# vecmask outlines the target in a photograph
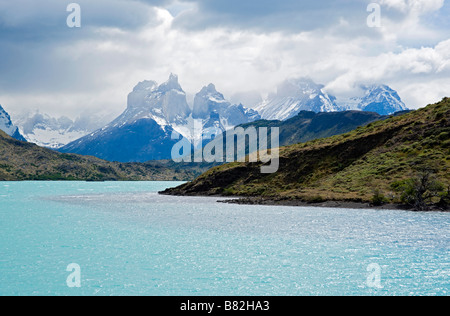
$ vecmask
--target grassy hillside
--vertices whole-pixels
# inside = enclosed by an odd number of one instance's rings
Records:
[[[252,128],[260,129],[264,127],[268,128],[268,138],[270,142],[271,127],[279,128],[279,146],[285,146],[305,142],[321,138],[329,137],[349,132],[357,128],[379,120],[383,120],[389,118],[388,116],[382,116],[376,113],[359,111],[329,112],[318,113],[307,111],[301,111],[298,115],[286,121],[270,120],[261,120],[237,126],[236,129],[240,127],[245,129]],[[226,140],[230,133],[236,133],[235,129],[226,132],[222,135],[223,147],[223,161],[226,161],[227,149],[227,144]],[[223,164],[223,163],[210,164],[204,163],[200,166],[211,168]],[[234,145],[234,161],[238,161],[241,157],[237,154],[237,149]],[[248,141],[245,150],[245,155],[251,154]],[[220,146],[219,141],[216,137],[211,143]],[[193,153],[190,158],[193,162],[195,154]],[[255,143],[259,146],[259,135]],[[234,135],[235,144],[238,138]],[[205,140],[204,145],[209,143]]]
[[[383,202],[400,203],[402,198],[399,188],[425,170],[432,170],[432,177],[441,184],[443,190],[450,186],[450,99],[446,98],[441,102],[413,112],[381,121],[377,121],[346,134],[280,148],[280,168],[277,173],[268,175],[260,174],[260,164],[234,163],[217,167],[207,172],[194,181],[175,189],[167,190],[164,194],[197,195],[218,195],[261,197],[279,200],[297,200],[313,202],[337,200],[348,201],[371,202],[377,196],[382,198]]]
[[[97,158],[72,154],[63,154],[28,143],[19,141],[12,138],[0,130],[0,181],[21,180],[88,180],[95,181],[118,180],[148,180],[152,181],[161,180],[177,180],[184,181],[191,180],[200,174],[205,169],[188,169],[181,166],[171,166],[169,162],[135,163],[120,163],[108,162]]]

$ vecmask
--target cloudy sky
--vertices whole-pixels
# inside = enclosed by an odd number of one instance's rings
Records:
[[[130,0],[0,0],[0,104],[13,114],[28,110],[37,110],[54,115],[66,115],[74,118],[84,112],[96,112],[112,116],[118,115],[125,109],[127,95],[138,82],[145,80],[165,81],[171,72],[178,74],[184,90],[192,95],[211,82],[228,98],[240,93],[255,91],[264,94],[273,91],[278,83],[287,78],[307,76],[325,85],[328,92],[343,97],[355,94],[359,84],[382,83],[387,84],[397,91],[409,107],[417,108],[450,95],[450,0],[327,0],[315,1],[293,0]],[[81,28],[69,28],[66,23],[69,13],[65,10],[72,1],[81,6]],[[366,23],[370,13],[367,9],[370,3],[379,3],[381,10],[381,27],[372,28]]]

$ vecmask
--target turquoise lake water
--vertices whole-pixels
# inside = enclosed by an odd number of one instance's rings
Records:
[[[155,192],[180,184],[172,182],[0,182],[0,295],[208,295],[272,295],[276,296],[319,295],[448,295],[450,288],[450,213],[418,213],[398,211],[361,210],[231,205],[216,202],[218,198],[193,198],[160,196]],[[66,269],[73,262],[80,267],[80,287],[70,288],[66,281],[70,274]],[[376,273],[379,287],[374,287],[372,266],[380,267]]]

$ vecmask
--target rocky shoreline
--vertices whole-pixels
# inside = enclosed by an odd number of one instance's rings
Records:
[[[222,199],[217,201],[219,203],[246,205],[277,206],[304,207],[330,208],[359,209],[395,210],[414,211],[409,205],[399,204],[388,203],[380,205],[375,205],[367,202],[347,201],[324,201],[316,203],[292,199],[280,199],[261,197],[233,197],[217,194],[185,193],[173,189],[169,189],[158,193],[162,195],[204,197],[216,197]],[[449,208],[444,209],[436,206],[430,206],[430,212],[450,212]]]
[[[218,201],[218,202],[231,204],[250,205],[282,206],[303,207],[337,208],[356,209],[369,209],[392,210],[411,210],[408,206],[397,204],[392,204],[374,205],[369,203],[348,201],[326,201],[318,203],[314,203],[297,200],[280,200],[267,198],[257,197],[244,197],[234,199]]]
[[[415,211],[410,206],[401,204],[392,204],[374,205],[370,203],[347,201],[326,201],[318,203],[314,203],[297,200],[279,200],[263,198],[241,198],[226,200],[220,200],[219,203],[223,203],[245,205],[280,206],[303,207],[331,208],[356,209],[369,209],[388,210],[392,210]],[[448,208],[444,209],[436,206],[431,206],[429,212],[450,212]]]

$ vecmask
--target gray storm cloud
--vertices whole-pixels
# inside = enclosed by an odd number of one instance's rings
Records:
[[[106,110],[119,113],[126,104],[126,96],[136,83],[147,79],[161,81],[171,72],[178,73],[183,87],[189,94],[195,94],[205,84],[213,82],[229,96],[258,91],[263,94],[269,92],[280,82],[289,77],[308,76],[325,85],[336,94],[347,92],[363,82],[382,82],[390,85],[401,93],[411,107],[423,106],[443,96],[446,92],[443,87],[450,85],[448,65],[450,57],[446,52],[450,35],[448,21],[449,3],[442,0],[384,0],[379,2],[382,6],[382,27],[376,30],[366,25],[368,0],[335,1],[263,0],[254,1],[222,0],[116,0],[76,1],[82,7],[82,28],[72,30],[66,26],[66,2],[57,0],[0,0],[0,102],[11,112],[22,110],[40,108],[44,111],[75,116],[80,110]]]

